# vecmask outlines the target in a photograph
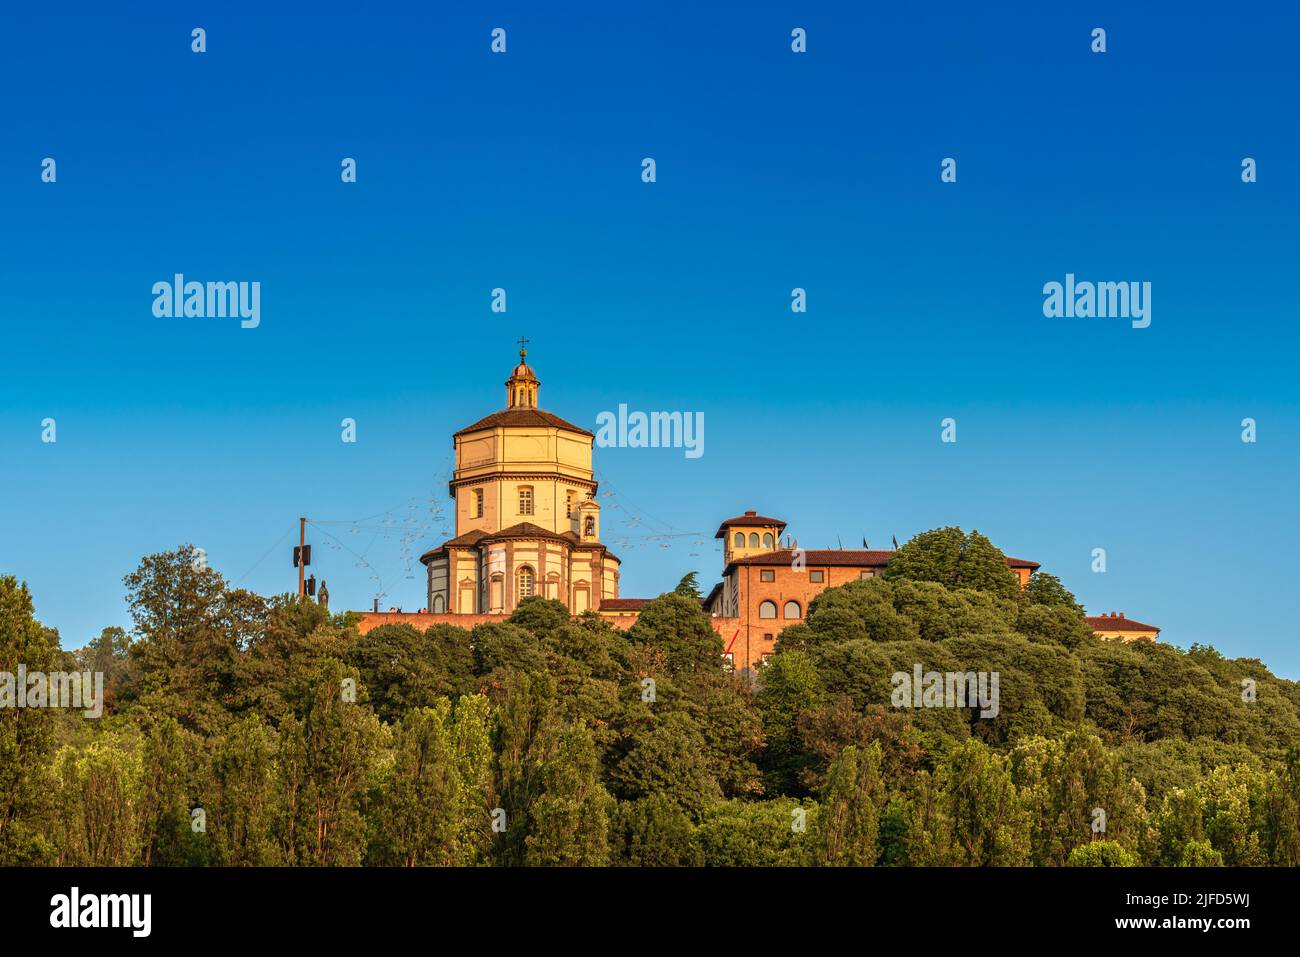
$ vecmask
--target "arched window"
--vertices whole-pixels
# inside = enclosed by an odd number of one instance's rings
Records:
[[[786,619],[799,619],[801,616],[801,608],[798,602],[792,600],[785,603],[782,616]]]
[[[743,532],[736,532],[734,538],[734,547],[739,548],[743,548],[745,545],[745,536]]]
[[[595,518],[592,516],[587,516],[585,520],[584,534],[587,536],[593,536],[596,534],[595,529]]]
[[[774,601],[766,600],[759,605],[759,615],[760,619],[775,619],[777,616],[777,607]]]
[[[760,543],[759,537],[757,533],[750,533],[748,543],[749,547],[754,548],[759,547]]]
[[[535,579],[533,569],[528,566],[522,566],[518,573],[518,596],[520,600],[532,596],[534,593]]]
[[[770,532],[764,534],[762,538],[762,543],[764,548],[772,549],[774,542],[773,536]]]
[[[433,596],[434,597],[431,609],[432,613],[442,613],[444,610],[444,601],[443,596],[441,594]]]

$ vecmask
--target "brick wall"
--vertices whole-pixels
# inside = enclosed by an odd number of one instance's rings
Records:
[[[452,613],[364,612],[357,626],[360,633],[365,634],[377,627],[390,624],[408,624],[422,631],[435,624],[448,624],[468,629],[482,623],[505,621],[508,616],[499,614],[477,614],[469,615]],[[741,643],[736,635],[740,627],[740,619],[714,617],[709,620],[717,632],[721,635],[725,649],[735,639],[732,649],[736,668],[743,668],[746,664]],[[638,613],[634,611],[614,613],[606,613],[601,616],[617,629],[627,630],[637,621]],[[759,661],[756,656],[751,664]]]

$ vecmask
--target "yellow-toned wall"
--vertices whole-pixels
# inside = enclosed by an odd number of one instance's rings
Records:
[[[573,491],[575,503],[582,501],[592,489],[592,438],[551,428],[525,429],[510,427],[456,438],[456,469],[452,479],[456,489],[456,535],[475,530],[494,532],[527,521],[560,534],[574,530],[572,518],[565,515],[566,495]],[[533,489],[533,514],[522,514],[519,508],[519,490],[526,485]],[[475,515],[474,490],[484,491],[483,516]],[[466,481],[482,476],[479,482]]]
[[[1102,629],[1103,630],[1094,630],[1094,634],[1100,638],[1131,642],[1139,640],[1155,640],[1159,634],[1158,630],[1142,631],[1118,631]]]
[[[455,478],[465,478],[488,471],[524,472],[545,471],[561,474],[567,472],[590,481],[592,474],[592,437],[553,428],[529,428],[511,427],[473,433],[455,438],[456,456]]]
[[[743,526],[730,526],[725,529],[724,548],[724,567],[734,559],[771,552],[780,548],[779,526],[765,526],[761,527]],[[742,547],[733,546],[734,537],[738,532],[745,535],[746,545]],[[757,533],[759,537],[759,544],[756,548],[748,545],[750,533]],[[771,544],[763,545],[763,537],[766,533],[772,535]]]

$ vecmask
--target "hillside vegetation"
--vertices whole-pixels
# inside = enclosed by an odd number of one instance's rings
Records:
[[[753,680],[720,669],[721,646],[690,580],[649,604],[629,632],[616,631],[592,612],[572,619],[558,602],[528,598],[507,621],[474,627],[386,625],[359,636],[353,618],[289,596],[266,598],[230,586],[187,547],[146,557],[125,582],[134,628],[109,627],[87,647],[71,653],[36,620],[29,591],[13,577],[0,578],[0,672],[93,670],[106,675],[104,717],[53,709],[0,709],[0,864],[249,865],[1293,865],[1300,863],[1300,689],[1253,659],[1227,659],[1211,648],[1095,639],[1070,593],[1042,572],[1022,594],[998,550],[977,534],[942,528],[909,541],[881,577],[825,591],[810,605],[806,621],[782,631],[773,656]],[[979,707],[897,707],[894,675],[923,672],[998,674],[997,716],[981,718]]]

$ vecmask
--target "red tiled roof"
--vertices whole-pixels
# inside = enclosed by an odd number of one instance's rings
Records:
[[[572,431],[589,436],[593,434],[549,412],[537,408],[518,407],[503,410],[493,413],[473,424],[454,433],[458,436],[471,432],[502,427],[552,427]]]
[[[758,515],[753,511],[747,511],[744,515],[723,521],[714,537],[719,539],[724,537],[726,527],[733,526],[757,527],[762,526],[778,526],[780,530],[785,528],[787,523],[778,519]]]
[[[575,548],[606,551],[607,556],[620,560],[601,543],[584,543],[574,532],[557,533],[530,522],[523,522],[492,533],[479,530],[472,530],[445,542],[441,545],[421,555],[419,560],[425,564],[445,551],[449,547],[471,548],[481,544],[511,539],[539,539],[564,542]]]
[[[822,566],[878,568],[884,567],[895,554],[894,550],[859,550],[836,549],[832,550],[803,550],[803,558],[805,566]],[[794,549],[783,549],[777,551],[735,559],[729,563],[727,570],[736,565],[789,566],[793,563]],[[1039,568],[1041,563],[1007,556],[1006,561],[1009,568]]]
[[[531,522],[524,521],[492,533],[485,534],[482,540],[487,541],[492,541],[517,538],[538,538],[556,540],[576,541],[578,537],[571,532],[565,533],[557,533]]]
[[[1112,631],[1130,631],[1134,632],[1143,631],[1160,631],[1160,627],[1142,623],[1125,617],[1121,614],[1116,614],[1096,616],[1085,616],[1089,626],[1095,631],[1105,630]]]

